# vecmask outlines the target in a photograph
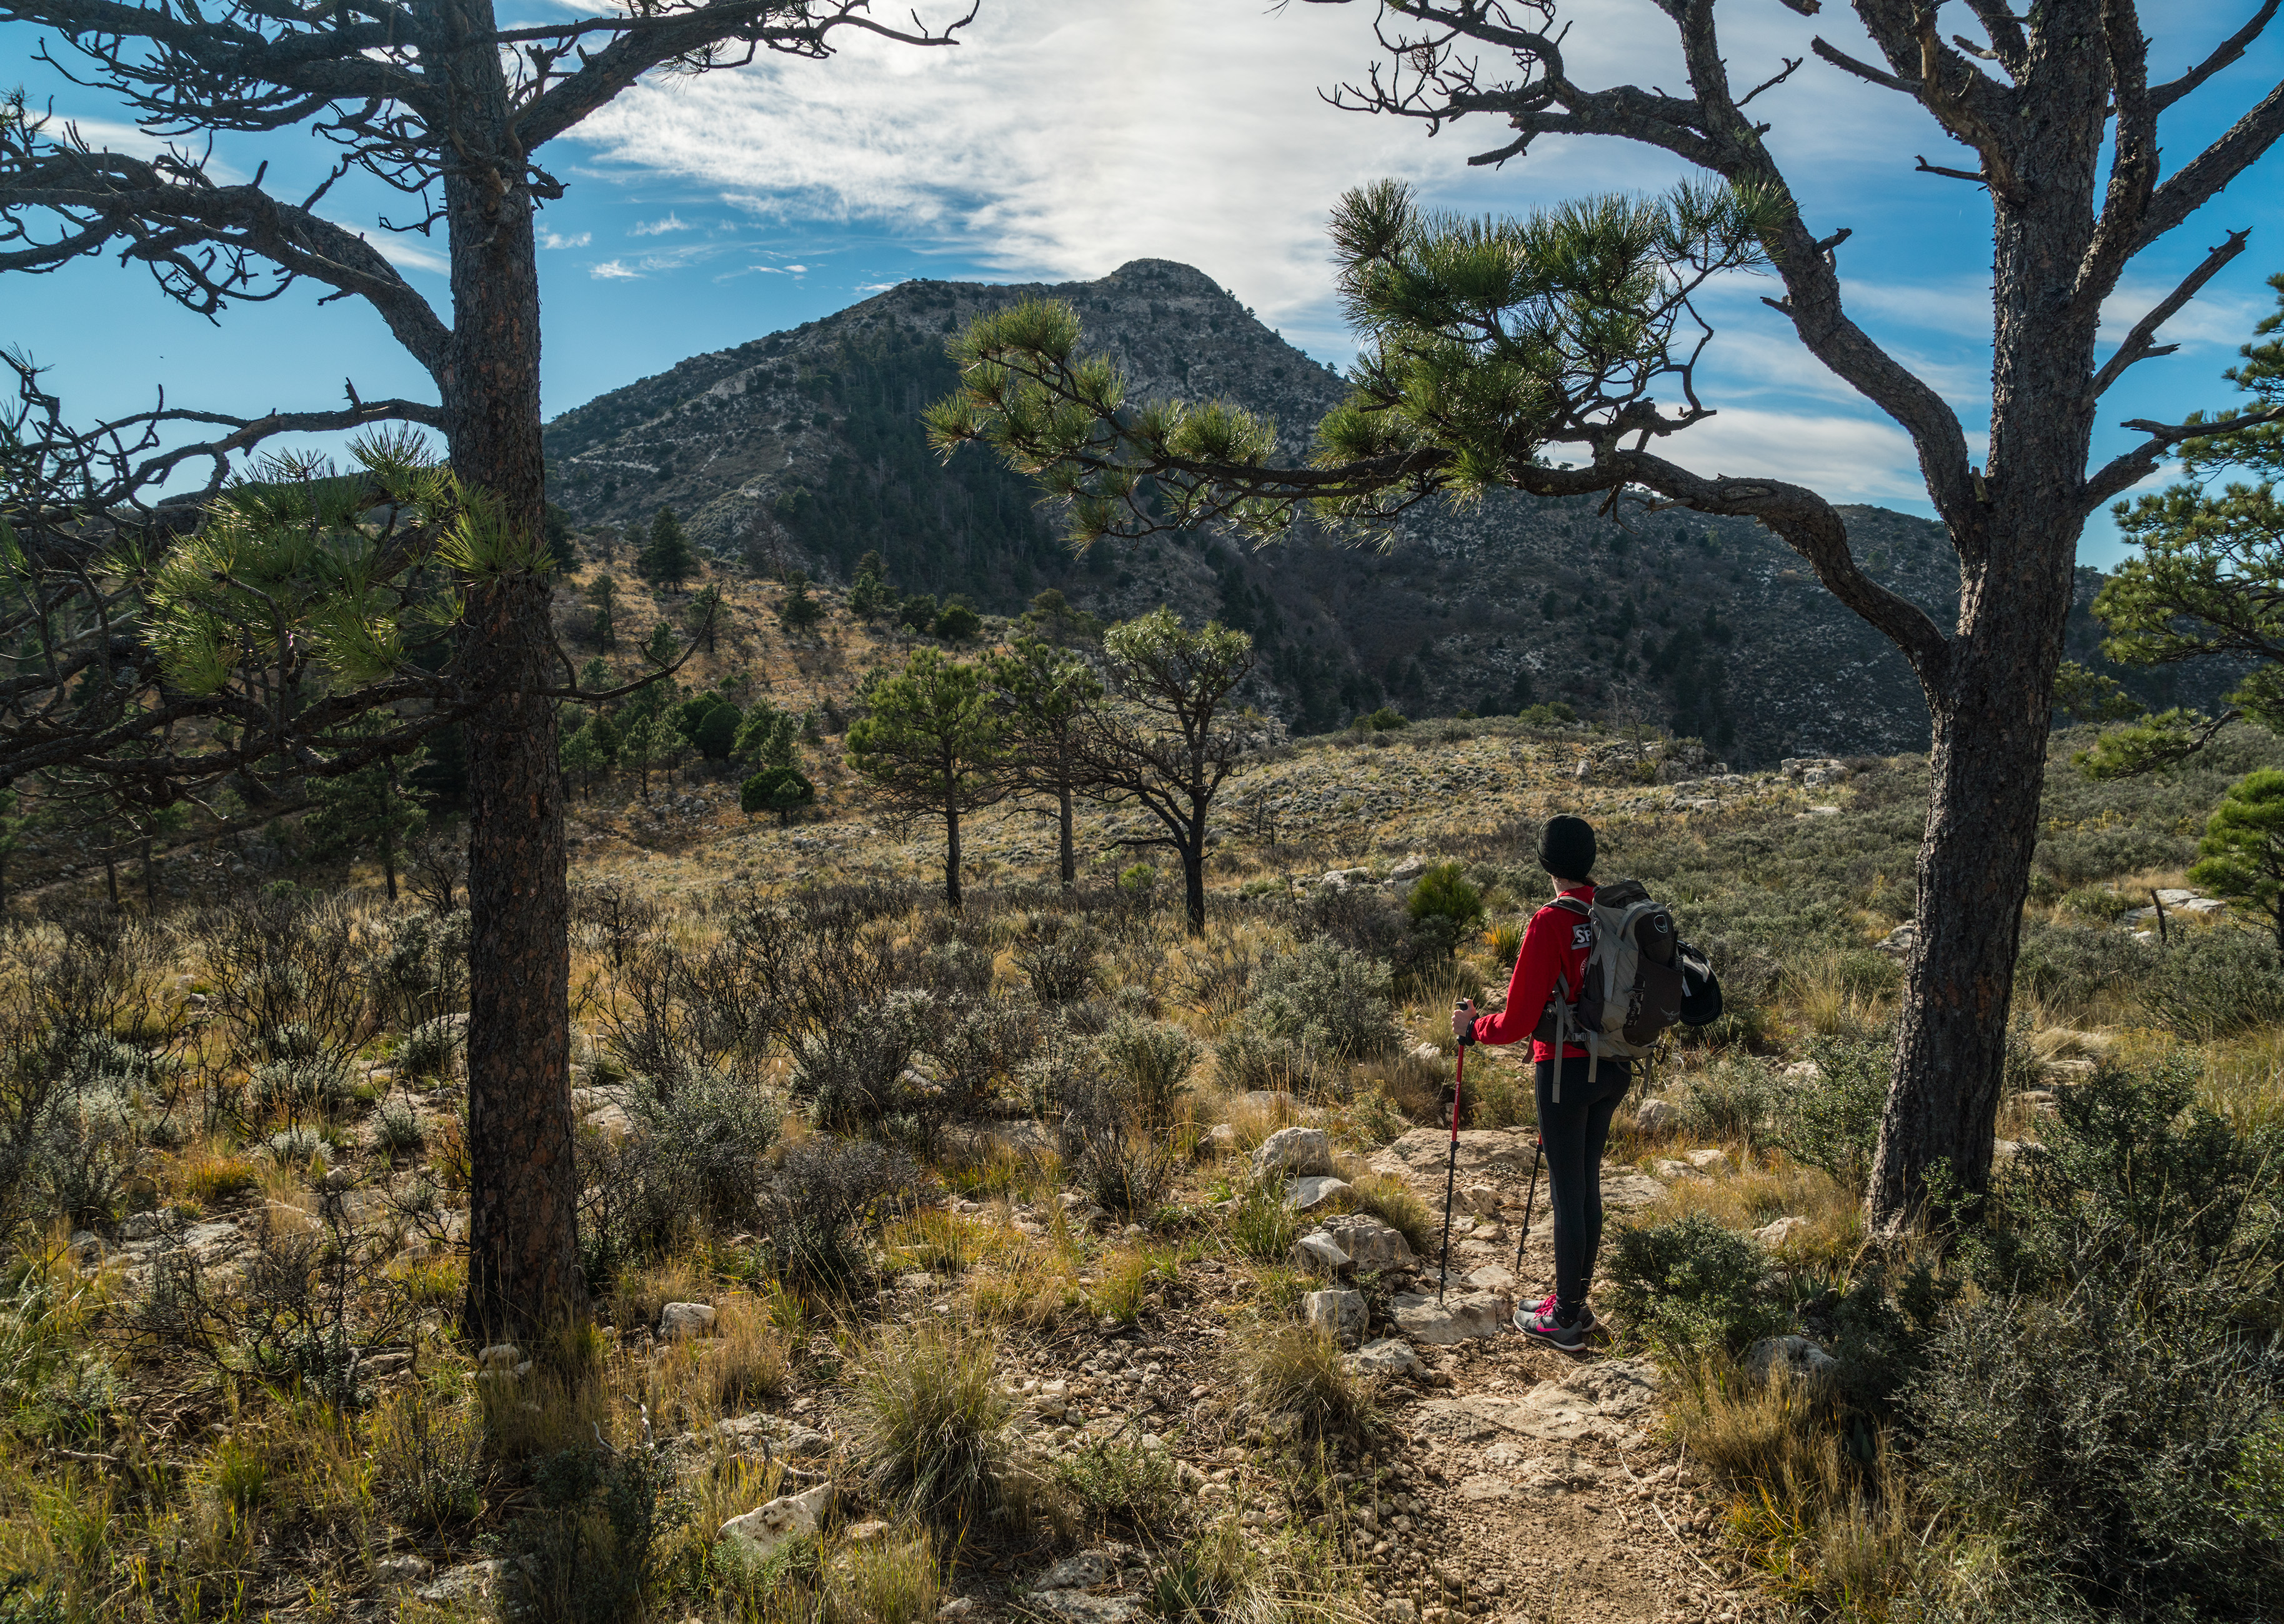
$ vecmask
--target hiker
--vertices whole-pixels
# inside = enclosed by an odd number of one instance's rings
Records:
[[[1553,902],[1536,911],[1524,935],[1502,1012],[1478,1017],[1470,1000],[1460,999],[1451,1019],[1458,1042],[1506,1045],[1532,1037],[1539,1143],[1549,1180],[1555,1261],[1555,1290],[1538,1304],[1516,1310],[1517,1329],[1565,1353],[1581,1353],[1595,1321],[1587,1300],[1603,1224],[1600,1168],[1612,1117],[1632,1077],[1629,1061],[1607,1055],[1591,1068],[1587,1050],[1579,1042],[1563,1045],[1558,1089],[1553,1044],[1555,1000],[1572,1003],[1582,988],[1592,931],[1578,905],[1593,903],[1597,839],[1590,824],[1566,814],[1546,821],[1538,845],[1538,862],[1557,883],[1558,897],[1576,899],[1572,907]]]

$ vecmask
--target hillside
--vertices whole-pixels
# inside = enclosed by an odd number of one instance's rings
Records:
[[[1136,395],[1224,395],[1275,420],[1291,455],[1345,387],[1338,375],[1287,344],[1198,270],[1145,259],[1093,283],[1010,285],[907,282],[828,318],[703,355],[561,415],[546,430],[556,496],[581,527],[633,527],[672,504],[715,558],[845,582],[864,551],[879,550],[901,590],[967,595],[983,610],[1011,613],[1051,585],[1104,618],[1122,618],[1167,602],[1196,619],[1212,615],[1255,635],[1279,715],[1297,733],[1323,732],[1385,702],[1416,715],[1508,713],[1530,701],[1560,700],[1615,722],[1647,722],[1705,741],[1737,763],[1924,748],[1928,734],[1922,699],[1899,654],[1825,593],[1800,558],[1755,523],[1674,513],[1623,522],[1588,502],[1541,502],[1513,495],[1420,511],[1383,552],[1306,535],[1257,552],[1203,536],[1102,544],[1074,559],[1026,481],[973,449],[942,465],[926,449],[917,414],[955,384],[944,339],[979,313],[1033,295],[1067,299],[1081,313],[1083,340],[1125,367]],[[1956,610],[1957,576],[1936,525],[1882,509],[1846,509],[1865,567],[1946,622]],[[2073,629],[2074,653],[2090,655],[2097,633],[2085,610],[2099,579],[2087,571]],[[2142,677],[2145,698],[2170,702],[2172,684]],[[2180,688],[2191,699],[2218,685],[2208,677]]]

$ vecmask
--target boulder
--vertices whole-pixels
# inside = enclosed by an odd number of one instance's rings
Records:
[[[1354,1354],[1344,1358],[1342,1364],[1353,1373],[1365,1376],[1398,1376],[1420,1369],[1421,1362],[1409,1344],[1398,1339],[1384,1338],[1365,1344]]]
[[[1110,1581],[1116,1573],[1115,1565],[1105,1552],[1089,1550],[1057,1562],[1037,1579],[1032,1587],[1035,1593],[1063,1589],[1090,1589]]]
[[[1478,1291],[1509,1292],[1517,1284],[1517,1278],[1512,1271],[1503,1264],[1490,1263],[1480,1267],[1467,1273],[1464,1277],[1466,1284]]]
[[[1533,1135],[1528,1130],[1461,1128],[1458,1136],[1457,1176],[1470,1183],[1499,1177],[1520,1187],[1530,1175],[1534,1152]],[[1452,1147],[1450,1128],[1420,1128],[1410,1130],[1373,1155],[1368,1163],[1373,1169],[1406,1178],[1440,1206]]]
[[[1417,879],[1430,865],[1426,858],[1415,854],[1395,864],[1388,871],[1388,878],[1391,883],[1406,884]]]
[[[1509,1323],[1514,1310],[1513,1298],[1502,1292],[1477,1292],[1462,1294],[1448,1294],[1441,1307],[1431,1295],[1402,1293],[1391,1299],[1395,1322],[1409,1340],[1433,1346],[1446,1346],[1466,1340],[1494,1338]]]
[[[1732,1165],[1725,1152],[1718,1148],[1705,1148],[1686,1152],[1686,1159],[1693,1168],[1707,1175],[1724,1175],[1732,1171]]]
[[[1491,1184],[1477,1183],[1467,1186],[1461,1192],[1461,1198],[1467,1208],[1481,1217],[1497,1218],[1501,1199],[1500,1191]]]
[[[1367,1324],[1367,1309],[1363,1293],[1356,1290],[1333,1289],[1309,1293],[1302,1299],[1307,1324],[1330,1331],[1344,1347],[1354,1347],[1361,1341]]]
[[[1353,1187],[1336,1175],[1322,1175],[1293,1179],[1287,1184],[1287,1204],[1298,1211],[1308,1211],[1318,1206],[1349,1191]]]
[[[1635,1120],[1637,1130],[1643,1135],[1654,1136],[1672,1131],[1679,1126],[1682,1113],[1679,1107],[1669,1101],[1656,1098],[1646,1098],[1639,1102],[1635,1110]]]
[[[1365,1270],[1383,1270],[1410,1267],[1414,1258],[1402,1232],[1368,1214],[1354,1214],[1326,1220],[1320,1230],[1330,1237],[1357,1268]]]
[[[1790,1371],[1795,1379],[1803,1383],[1811,1390],[1820,1390],[1830,1386],[1837,1375],[1838,1362],[1808,1339],[1796,1335],[1762,1339],[1748,1349],[1742,1364],[1747,1376],[1757,1384],[1768,1382],[1780,1365]]]
[[[1213,1125],[1208,1132],[1207,1140],[1213,1151],[1219,1154],[1232,1154],[1238,1150],[1238,1135],[1233,1124],[1223,1122]]]
[[[1670,1182],[1703,1176],[1698,1169],[1686,1161],[1662,1158],[1653,1164],[1653,1169],[1657,1178]]]
[[[1811,1220],[1799,1216],[1781,1216],[1763,1228],[1753,1232],[1753,1238],[1759,1245],[1772,1251],[1781,1250],[1795,1234],[1811,1227]]]
[[[1254,1167],[1256,1177],[1283,1176],[1303,1177],[1330,1175],[1334,1171],[1330,1138],[1322,1128],[1293,1127],[1278,1130],[1263,1142],[1254,1153]]]
[[[434,1604],[484,1600],[489,1597],[506,1565],[505,1559],[494,1558],[448,1568],[433,1581],[415,1593],[418,1600]]]
[[[1299,1238],[1292,1248],[1290,1260],[1295,1266],[1312,1272],[1337,1273],[1351,1268],[1351,1258],[1326,1231],[1318,1230]]]
[[[798,1495],[780,1496],[754,1511],[730,1519],[720,1526],[720,1536],[740,1539],[752,1547],[754,1556],[764,1558],[791,1541],[816,1534],[831,1492],[831,1485],[825,1482]]]
[[[663,1305],[657,1333],[661,1340],[682,1340],[698,1338],[712,1328],[717,1313],[713,1305],[690,1302],[669,1302]]]

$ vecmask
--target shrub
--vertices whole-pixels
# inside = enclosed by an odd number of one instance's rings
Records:
[[[1731,1051],[1721,1054],[1704,1070],[1693,1074],[1678,1103],[1686,1129],[1699,1137],[1756,1143],[1765,1135],[1778,1100],[1779,1087],[1765,1064],[1753,1057]]]
[[[1067,1177],[1105,1211],[1130,1215],[1146,1214],[1156,1208],[1171,1183],[1177,1159],[1173,1144],[1157,1137],[1137,1120],[1131,1094],[1113,1081],[1080,1076],[1074,1078],[1064,1097],[1060,1145]]]
[[[940,1116],[942,1103],[921,1081],[906,1074],[935,1011],[935,995],[922,988],[899,988],[859,1019],[833,1022],[795,1041],[789,1086],[795,1097],[810,1100],[812,1119],[819,1127],[842,1133],[876,1128],[891,1116]]]
[[[2157,949],[2136,940],[2131,933],[2107,927],[2050,925],[2036,920],[2025,920],[2015,972],[2015,986],[2049,1004],[2082,1010],[2103,994],[2135,987],[2155,974],[2161,959]]]
[[[1702,1212],[1693,1212],[1676,1221],[1620,1225],[1612,1238],[1602,1272],[1606,1300],[1631,1332],[1680,1362],[1713,1349],[1733,1356],[1780,1325],[1783,1317],[1762,1290],[1766,1259],[1756,1245]]]
[[[461,1024],[448,1016],[423,1020],[411,1028],[397,1047],[395,1058],[402,1073],[414,1078],[448,1078],[453,1074],[462,1045]]]
[[[900,1150],[874,1142],[845,1140],[820,1134],[787,1147],[762,1186],[761,1206],[768,1247],[781,1272],[831,1290],[845,1291],[872,1267],[863,1242],[867,1232],[923,1204],[928,1194],[919,1166]]]
[[[404,1527],[445,1533],[475,1521],[482,1513],[490,1473],[484,1459],[481,1418],[473,1409],[440,1406],[434,1394],[417,1390],[393,1398],[374,1412],[369,1434],[375,1493],[389,1513]]]
[[[1057,1488],[1096,1516],[1122,1516],[1147,1525],[1169,1520],[1180,1509],[1181,1486],[1171,1452],[1113,1438],[1096,1438],[1057,1462],[1052,1471]]]
[[[1187,1092],[1187,1079],[1201,1055],[1201,1046],[1184,1028],[1169,1023],[1138,1020],[1120,1016],[1096,1045],[1104,1064],[1122,1085],[1135,1111],[1147,1126],[1162,1127],[1171,1123],[1179,1097]]]
[[[1018,941],[1013,951],[1014,963],[1028,979],[1037,1003],[1050,1009],[1087,997],[1099,985],[1102,933],[1086,923],[1063,915],[1048,914],[1037,917]]]
[[[1267,963],[1255,978],[1256,991],[1246,1014],[1247,1024],[1262,1035],[1349,1058],[1383,1053],[1396,1047],[1401,1038],[1389,1008],[1388,967],[1332,941],[1318,938]]]
[[[2061,1096],[2041,1145],[2026,1146],[1987,1203],[1985,1223],[1962,1252],[1981,1298],[1946,1321],[1905,1407],[1922,1436],[1916,1450],[1927,1483],[2009,1551],[2027,1572],[2068,1587],[2089,1605],[2134,1616],[2181,1608],[2229,1616],[2257,1605],[2284,1573],[2284,1545],[2237,1516],[2246,1456],[2284,1399],[2284,1374],[2274,1351],[2284,1321],[2275,1240],[2272,1147],[2191,1105],[2195,1073],[2179,1061],[2143,1074],[2109,1067]]]
[[[870,1491],[880,1499],[954,1534],[1002,1518],[1007,1507],[1003,1481],[1007,1462],[1006,1426],[1015,1405],[995,1380],[996,1344],[988,1337],[943,1324],[928,1324],[911,1331],[885,1330],[856,1374],[856,1399],[859,1415],[856,1464]]]
[[[674,1478],[669,1460],[646,1447],[615,1450],[573,1449],[541,1459],[532,1472],[536,1509],[518,1520],[505,1536],[512,1557],[505,1569],[512,1588],[506,1616],[536,1624],[619,1624],[642,1616],[657,1573],[659,1540],[670,1526],[677,1509],[669,1498]]]
[[[1228,1369],[1243,1398],[1259,1417],[1285,1419],[1299,1440],[1312,1441],[1334,1437],[1358,1438],[1376,1427],[1380,1419],[1369,1382],[1344,1368],[1339,1341],[1321,1329],[1287,1323],[1266,1326],[1232,1339]]]
[[[400,1099],[389,1101],[377,1113],[373,1121],[372,1135],[374,1147],[393,1158],[398,1155],[416,1152],[425,1148],[426,1142],[426,1130],[411,1103]]]
[[[1429,867],[1415,880],[1407,896],[1406,915],[1415,925],[1431,917],[1446,920],[1456,934],[1474,927],[1482,919],[1484,912],[1481,892],[1467,878],[1463,863],[1450,862]]]
[[[1307,1050],[1240,1025],[1224,1033],[1214,1046],[1216,1077],[1224,1089],[1240,1095],[1258,1091],[1302,1095],[1311,1091],[1318,1069],[1313,1056]]]
[[[2222,927],[2176,931],[2173,945],[2161,950],[2158,970],[2142,993],[2143,1004],[2155,1021],[2194,1042],[2210,1042],[2250,1028],[2284,1023],[2284,964],[2272,943],[2247,931]]]
[[[1889,1043],[1877,1036],[1860,1040],[1822,1038],[1809,1045],[1816,1072],[1795,1081],[1778,1097],[1776,1143],[1796,1160],[1824,1171],[1858,1198],[1866,1190],[1889,1088]]]
[[[677,1214],[716,1229],[747,1223],[756,1216],[759,1163],[777,1142],[782,1128],[782,1113],[774,1099],[749,1078],[708,1069],[695,1069],[671,1080],[635,1078],[627,1091],[630,1113],[639,1131],[643,1178],[664,1233]]]

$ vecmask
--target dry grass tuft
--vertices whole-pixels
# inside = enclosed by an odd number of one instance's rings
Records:
[[[1377,1426],[1380,1419],[1373,1383],[1345,1370],[1338,1341],[1318,1329],[1288,1323],[1267,1326],[1233,1339],[1228,1358],[1229,1372],[1256,1416],[1302,1440],[1312,1441],[1335,1436],[1359,1436]]]

